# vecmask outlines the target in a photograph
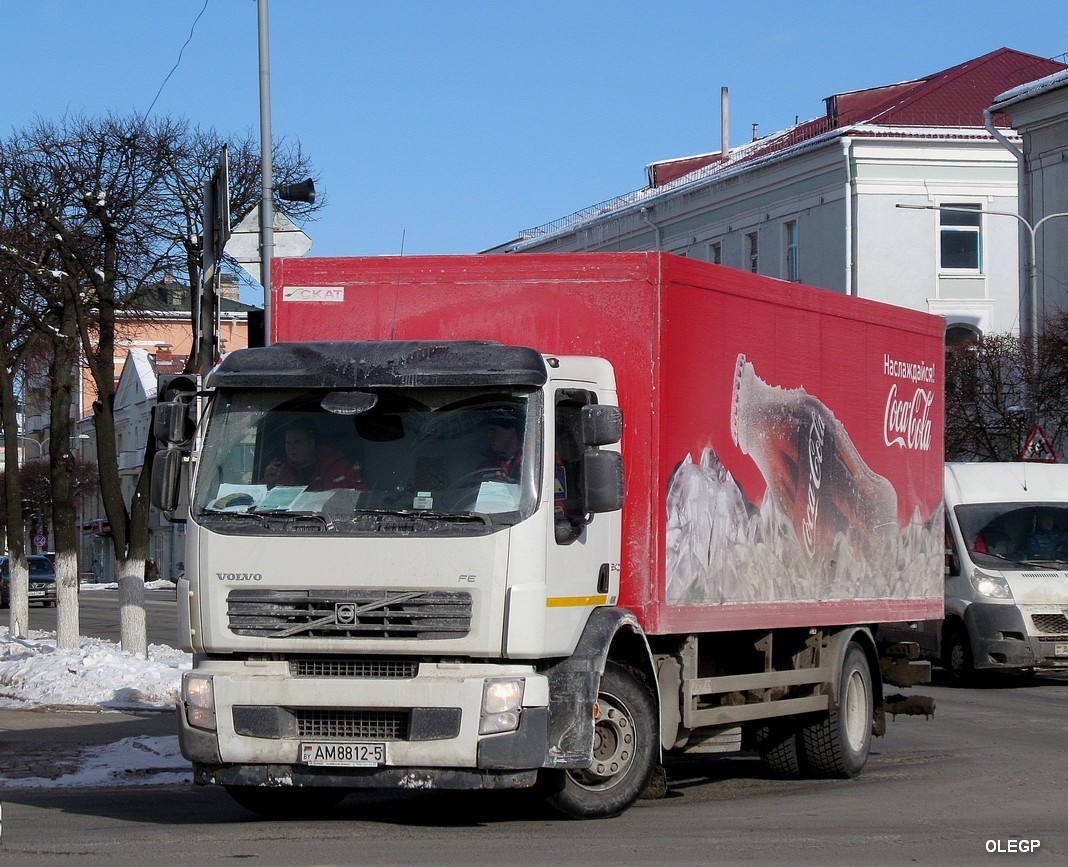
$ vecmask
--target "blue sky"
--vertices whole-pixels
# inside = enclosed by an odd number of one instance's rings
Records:
[[[749,140],[754,122],[766,134],[822,113],[824,96],[916,78],[1005,46],[1050,58],[1068,53],[1068,5],[1062,0],[1031,0],[1022,7],[1002,0],[883,2],[626,0],[534,3],[394,0],[269,0],[273,136],[298,139],[319,170],[329,204],[305,230],[314,240],[312,255],[396,254],[451,253],[474,252],[513,238],[517,232],[645,185],[644,166],[651,161],[720,149],[720,87],[730,88],[731,143]],[[35,116],[56,120],[65,112],[146,112],[177,60],[201,10],[192,38],[153,107],[153,115],[179,115],[222,132],[259,131],[257,0],[191,0],[0,0],[0,136],[31,123]]]

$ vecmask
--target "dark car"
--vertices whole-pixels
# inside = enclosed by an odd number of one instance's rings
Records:
[[[31,555],[26,557],[29,570],[29,603],[40,603],[46,607],[56,605],[56,575],[52,563],[47,557],[39,555]],[[9,557],[0,557],[0,608],[8,608],[10,601],[10,576]]]

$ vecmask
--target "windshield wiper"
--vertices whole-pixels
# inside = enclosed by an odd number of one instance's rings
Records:
[[[309,519],[321,522],[326,529],[333,529],[333,523],[327,515],[316,511],[290,511],[283,509],[271,509],[267,510],[256,510],[249,513],[269,519],[273,519],[276,524],[279,518],[284,523],[293,523]]]
[[[266,526],[270,525],[266,517],[261,513],[250,511],[239,512],[205,509],[200,513],[204,517],[209,517],[216,520],[227,520],[240,522],[244,522],[250,519],[254,522],[262,526]]]
[[[1013,560],[1019,565],[1042,569],[1057,570],[1061,569],[1068,565],[1068,560],[1061,558],[1050,558],[1045,560]]]
[[[456,512],[438,511],[426,509],[397,509],[376,508],[372,509],[357,509],[353,515],[382,515],[414,519],[428,518],[445,521],[462,522],[476,521],[491,527],[492,522],[489,516],[480,512],[468,511]]]

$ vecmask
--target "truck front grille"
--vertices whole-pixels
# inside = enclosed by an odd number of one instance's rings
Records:
[[[306,678],[363,678],[386,679],[412,679],[418,675],[419,662],[413,660],[364,658],[311,657],[291,659],[289,663],[290,672],[293,677]]]
[[[1068,635],[1068,617],[1063,614],[1032,614],[1031,618],[1036,630],[1045,634]]]
[[[289,637],[411,639],[425,640],[464,637],[471,631],[472,599],[470,593],[449,591],[353,590],[331,589],[291,590],[243,589],[232,590],[227,597],[229,628],[234,634],[267,638],[285,638]]]
[[[408,735],[408,713],[401,711],[364,711],[342,710],[297,709],[295,713],[298,737],[316,739],[405,740]]]

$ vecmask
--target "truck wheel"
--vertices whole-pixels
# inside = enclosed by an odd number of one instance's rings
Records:
[[[871,673],[866,654],[858,644],[852,642],[845,652],[838,690],[838,706],[819,718],[801,726],[802,756],[805,769],[813,776],[822,777],[851,778],[858,775],[866,763],[871,743],[874,706]]]
[[[317,787],[248,786],[233,785],[225,787],[229,795],[242,807],[264,818],[275,819],[298,818],[316,818],[337,806],[348,793],[346,789]]]
[[[770,724],[760,728],[756,735],[756,744],[761,762],[766,768],[777,776],[787,778],[798,778],[802,771],[797,728],[787,724]]]
[[[602,818],[617,815],[629,807],[643,794],[658,763],[656,709],[652,693],[644,678],[633,668],[608,662],[602,679],[595,710],[593,761],[589,768],[550,772],[547,776],[548,790],[545,802],[558,811],[573,818]]]
[[[971,684],[976,680],[976,673],[969,639],[966,628],[955,623],[947,626],[942,645],[942,664],[950,683],[955,686],[963,686]]]

